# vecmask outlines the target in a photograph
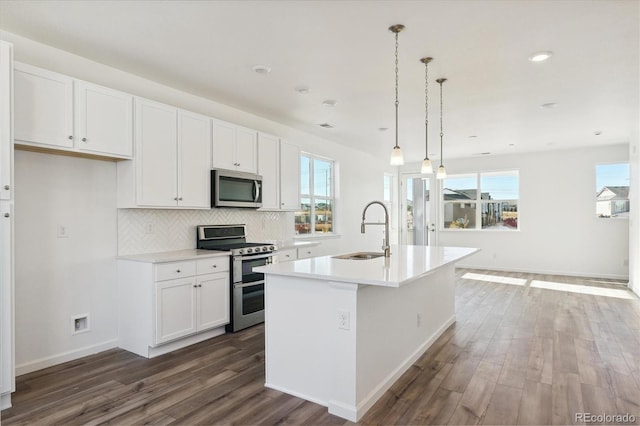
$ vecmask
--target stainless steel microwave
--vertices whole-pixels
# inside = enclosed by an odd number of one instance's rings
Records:
[[[211,171],[211,207],[218,207],[258,208],[262,206],[262,176],[254,173],[240,172],[231,170],[215,169]]]

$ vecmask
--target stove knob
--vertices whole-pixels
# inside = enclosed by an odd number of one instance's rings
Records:
[[[244,252],[244,250],[243,249],[239,249],[238,253],[241,254],[245,253]]]
[[[252,253],[253,251],[250,247],[248,250],[247,248],[247,253]]]
[[[269,250],[273,251],[274,249],[275,251],[275,247],[273,245],[269,247]]]
[[[262,247],[262,251],[265,252],[269,249],[266,247]]]

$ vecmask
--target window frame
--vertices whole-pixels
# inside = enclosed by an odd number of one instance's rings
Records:
[[[310,199],[310,208],[309,212],[310,218],[309,224],[310,226],[310,232],[305,234],[300,234],[295,231],[295,216],[304,210],[298,210],[294,216],[294,236],[297,238],[304,238],[337,235],[336,228],[336,194],[335,190],[336,172],[336,161],[331,158],[318,155],[304,151],[300,151],[299,160],[301,162],[303,157],[309,158],[309,193],[302,193],[302,184],[300,184],[300,190],[299,194],[300,200],[305,199]],[[314,170],[314,164],[315,160],[327,162],[331,164],[331,171],[329,189],[330,196],[318,195],[314,194],[315,175]],[[320,232],[316,230],[316,204],[318,200],[331,202],[331,231],[327,232]],[[298,177],[301,181],[302,176],[302,166]],[[300,207],[303,207],[301,202]]]
[[[521,230],[520,211],[520,169],[508,169],[506,170],[489,170],[473,172],[468,172],[450,175],[440,183],[440,208],[439,231],[464,232],[474,231],[491,232],[518,232]],[[509,174],[511,173],[516,174],[518,181],[518,199],[491,199],[487,200],[482,198],[483,191],[481,185],[482,175],[501,174]],[[501,229],[492,227],[488,228],[482,228],[482,213],[485,206],[494,203],[515,203],[517,207],[517,228]],[[449,200],[444,200],[444,183],[446,179],[450,179],[456,177],[470,177],[475,175],[476,185],[475,187],[476,195],[475,199]],[[445,226],[445,205],[470,204],[469,208],[475,207],[475,213],[474,217],[475,225],[473,228],[453,228]]]

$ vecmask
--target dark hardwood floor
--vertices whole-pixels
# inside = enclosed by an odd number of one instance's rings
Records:
[[[566,284],[584,290],[611,289],[627,296],[632,294],[624,287],[604,280],[458,269],[456,285],[457,322],[406,372],[363,418],[361,423],[386,425],[411,424],[577,424],[576,413],[634,415],[636,424],[640,424],[640,301],[634,296],[628,299],[541,288]],[[328,414],[326,408],[264,387],[264,327],[257,326],[236,334],[223,336],[150,360],[116,349],[17,377],[17,390],[13,395],[13,407],[2,412],[2,425],[151,424],[155,425],[284,424],[345,424],[350,422]]]

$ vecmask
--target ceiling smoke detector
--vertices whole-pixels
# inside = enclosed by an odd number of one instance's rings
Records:
[[[255,73],[265,75],[270,73],[271,72],[271,68],[265,65],[254,65],[252,68],[252,69]]]

